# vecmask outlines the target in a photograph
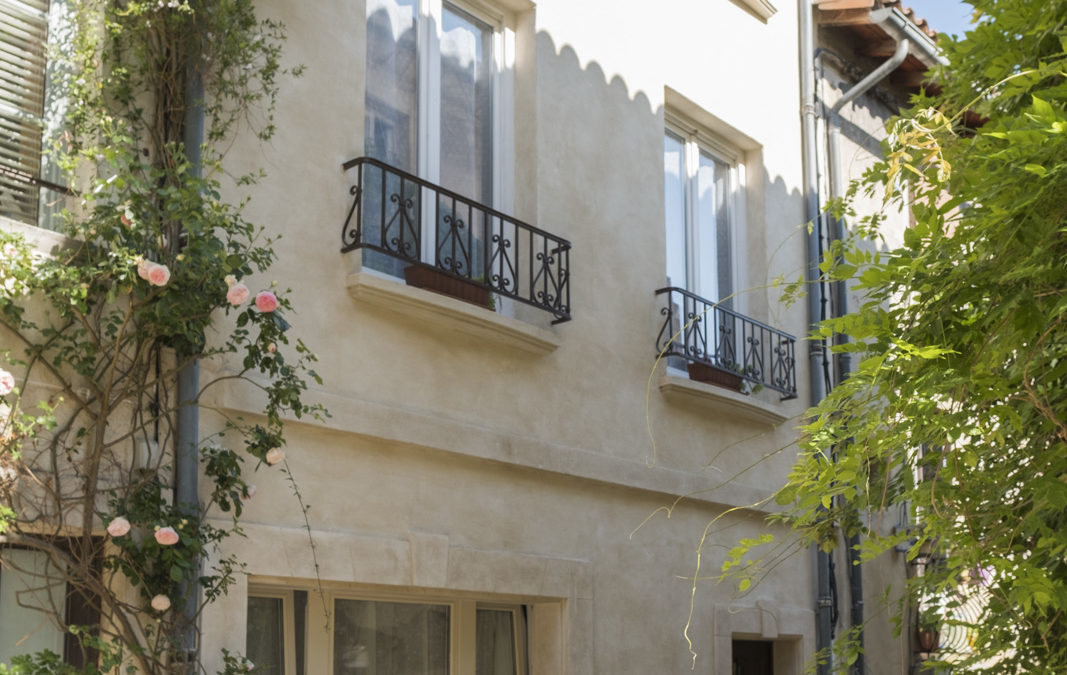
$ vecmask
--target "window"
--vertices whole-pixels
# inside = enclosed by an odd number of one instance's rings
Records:
[[[21,548],[5,547],[0,550],[0,663],[9,664],[12,657],[48,650],[64,657],[66,663],[80,667],[96,661],[97,656],[94,650],[83,648],[78,638],[67,632],[59,623],[91,627],[94,633],[100,621],[99,603],[96,598],[88,598],[68,587],[64,570],[57,566],[45,552]],[[99,568],[100,560],[95,560],[93,566]]]
[[[49,37],[61,36],[69,27],[69,11],[65,0],[0,0],[0,215],[25,223],[56,229],[66,192],[61,171],[42,149],[48,147],[59,131],[65,112],[65,98],[61,93],[63,76],[56,64],[49,62],[46,47]]]
[[[669,117],[664,141],[665,211],[667,285],[682,288],[728,308],[735,307],[737,267],[736,243],[743,214],[743,166],[738,153],[708,134],[697,131],[683,131],[684,127]]]
[[[336,675],[526,675],[525,628],[525,609],[520,605],[494,604],[471,600],[395,597],[369,598],[334,592],[326,596],[332,612],[328,635],[325,621],[309,618],[306,591],[280,591],[255,588],[249,591],[247,622],[247,655],[261,673],[272,675],[298,675],[318,669]],[[331,645],[327,655],[307,652],[307,643]],[[312,664],[312,658],[323,660]]]
[[[508,84],[504,66],[505,34],[501,20],[479,15],[470,7],[440,0],[367,0],[367,66],[364,138],[366,155],[486,205],[501,208],[501,157]],[[449,235],[449,223],[436,222],[450,211],[428,194],[420,195],[417,186],[408,185],[403,196],[421,216],[405,215],[413,222],[421,222],[427,231],[417,238],[408,233],[408,241],[422,241],[423,251],[403,251],[410,259],[434,260],[434,251]],[[365,250],[364,261],[370,268],[398,275],[403,262]],[[365,184],[366,214],[377,213],[376,205],[369,202],[384,191]],[[468,252],[470,264],[481,264],[480,249]],[[366,229],[389,227],[389,222],[364,222]],[[484,233],[476,232],[476,247],[484,246]],[[485,271],[464,269],[462,274],[475,277]]]

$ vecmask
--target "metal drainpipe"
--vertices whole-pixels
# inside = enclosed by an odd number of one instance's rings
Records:
[[[837,184],[839,173],[838,161],[840,142],[840,109],[867,91],[899,66],[909,55],[909,42],[902,39],[897,45],[894,55],[870,74],[846,92],[831,109],[828,122],[828,140],[827,159],[829,191],[832,199],[840,196]],[[850,626],[858,628],[857,639],[860,649],[857,659],[852,667],[852,672],[861,675],[865,672],[865,661],[863,650],[864,634],[863,630],[864,612],[862,573],[858,549],[861,543],[861,538],[858,533],[849,537],[847,547],[848,574],[850,591]],[[844,281],[834,281],[831,285],[834,301],[832,305],[834,316],[844,316],[847,312],[847,287]],[[836,384],[843,382],[851,371],[851,355],[847,352],[837,353]],[[832,240],[843,240],[845,235],[844,219],[830,218]],[[848,342],[847,335],[837,334],[833,340],[837,346]]]
[[[811,0],[798,0],[802,120],[802,159],[806,221],[811,229],[806,240],[806,280],[808,284],[808,319],[813,332],[820,320],[823,299],[818,268],[821,256],[820,226],[821,226],[816,147],[817,113],[814,89],[815,72],[813,8]],[[864,93],[894,70],[908,55],[909,42],[915,45],[922,54],[934,60],[941,60],[933,43],[897,10],[883,9],[871,13],[871,18],[899,43],[894,56],[852,88],[838,101],[831,112],[828,136],[828,176],[831,189],[836,191],[837,159],[839,144],[838,114],[842,107]],[[832,656],[829,652],[832,631],[829,556],[815,547],[817,578],[816,604],[817,614],[816,649],[827,653],[825,662],[817,666],[817,674],[825,675],[832,670]],[[812,340],[809,344],[810,405],[817,405],[826,394],[822,374],[825,354],[823,343]],[[860,639],[862,644],[862,578],[859,565],[855,565],[850,553],[850,575],[853,603],[851,619],[854,626],[860,626]],[[843,315],[848,306],[844,284],[835,284],[833,291],[837,313]],[[850,356],[838,360],[838,382],[851,370]],[[844,224],[835,220],[831,234],[836,239],[843,238]],[[861,673],[865,667],[862,656],[853,669]],[[850,551],[859,543],[858,537],[849,541]]]
[[[943,61],[932,42],[897,10],[884,9],[871,12],[871,19],[898,43],[893,56],[848,90],[831,108],[827,126],[827,161],[828,183],[831,199],[841,196],[838,187],[840,147],[840,111],[847,105],[868,91],[892,72],[907,58],[910,48],[914,47],[931,61]],[[857,636],[861,649],[857,661],[853,664],[852,672],[861,675],[866,671],[864,655],[862,651],[864,613],[862,569],[859,559],[860,534],[849,537],[847,549],[851,607],[850,625],[858,628]],[[845,316],[848,312],[847,286],[845,282],[837,281],[832,284],[833,316]],[[851,356],[847,351],[837,354],[836,371],[836,384],[842,383],[851,373]],[[831,240],[843,240],[845,236],[844,220],[831,218]],[[836,345],[847,344],[847,335],[837,334],[834,340]]]
[[[177,373],[177,393],[179,402],[175,444],[175,483],[174,500],[179,509],[190,518],[199,518],[199,495],[198,488],[199,466],[199,409],[196,401],[199,393],[199,362],[197,356],[179,354],[178,358],[191,359]],[[194,54],[189,60],[186,70],[186,101],[183,136],[184,150],[190,165],[189,174],[195,178],[201,177],[201,144],[203,140],[204,116],[203,105],[203,86],[197,58]],[[185,600],[182,636],[188,674],[198,672],[198,651],[196,623],[199,585],[194,582],[182,585],[181,594]],[[194,564],[194,579],[199,577],[199,559]]]
[[[807,302],[809,333],[813,335],[820,321],[823,301],[819,268],[821,253],[820,230],[820,208],[818,192],[818,173],[816,149],[816,128],[817,114],[814,89],[815,75],[814,46],[814,30],[811,0],[798,0],[800,70],[802,158],[805,218],[809,229],[806,239],[806,257],[805,276],[808,288]],[[817,547],[812,546],[816,575],[816,650],[827,657],[817,665],[817,675],[829,675],[832,667],[830,648],[832,628],[831,612],[832,602],[830,586],[830,556]],[[808,347],[810,400],[812,406],[816,405],[826,396],[822,374],[824,354],[823,341],[810,338]]]

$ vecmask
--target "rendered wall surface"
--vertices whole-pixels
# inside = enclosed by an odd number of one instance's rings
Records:
[[[653,374],[658,306],[652,292],[664,284],[663,149],[665,91],[669,88],[704,112],[720,136],[742,150],[748,178],[740,303],[752,316],[796,335],[804,334],[803,308],[782,306],[768,282],[778,275],[797,276],[803,264],[795,15],[787,2],[767,24],[733,3],[675,2],[652,11],[647,4],[590,1],[495,7],[515,34],[512,213],[572,242],[572,322],[550,327],[534,312],[515,312],[549,333],[559,347],[538,355],[459,332],[429,315],[406,314],[350,296],[351,275],[361,272],[358,255],[337,253],[351,185],[340,164],[363,153],[364,3],[263,3],[263,10],[288,25],[287,61],[306,66],[304,77],[286,84],[279,101],[277,138],[268,146],[241,139],[230,156],[234,169],[265,168],[270,177],[254,190],[249,216],[283,237],[272,279],[293,292],[293,331],[318,353],[325,385],[314,393],[334,414],[325,425],[290,424],[288,461],[306,497],[323,580],[337,588],[451,593],[461,597],[562,602],[565,655],[544,673],[688,672],[691,658],[684,635],[698,543],[706,525],[727,508],[755,506],[778,486],[792,460],[793,428],[806,396],[785,402],[765,391],[753,396],[777,424],[751,420],[711,401],[661,393],[662,364]],[[787,640],[792,668],[812,651],[811,556],[805,551],[790,558],[754,590],[738,597],[727,584],[699,583],[691,635],[697,652],[696,672],[727,672],[732,634]],[[310,588],[315,575],[299,510],[278,472],[261,471],[246,517],[248,537],[231,545],[249,563],[250,583]],[[244,646],[244,598],[239,588],[205,619],[205,654]],[[715,527],[703,561],[705,573],[718,569],[726,543],[760,530],[759,506],[725,516]],[[218,392],[215,404],[235,410],[255,409],[251,392],[232,387]],[[671,518],[655,512],[685,495]]]
[[[743,225],[737,232],[739,308],[742,313],[801,338],[808,330],[803,303],[785,306],[772,282],[803,275],[804,248],[796,6],[783,0],[766,22],[737,2],[672,0],[655,5],[629,0],[482,0],[469,8],[496,17],[514,37],[514,68],[501,209],[571,242],[572,321],[550,326],[548,315],[504,302],[496,314],[376,276],[361,267],[359,252],[339,253],[353,178],[341,163],[363,155],[366,60],[365,0],[260,0],[261,13],[286,23],[285,60],[306,67],[303,77],[283,83],[275,121],[279,133],[266,145],[247,133],[236,138],[227,161],[233,175],[263,168],[268,177],[254,188],[229,187],[230,198],[252,197],[245,216],[281,238],[271,276],[247,281],[254,290],[274,283],[293,301],[292,332],[317,354],[324,383],[310,388],[308,399],[326,405],[332,417],[288,423],[288,466],[308,504],[313,552],[297,501],[281,471],[262,467],[251,480],[258,488],[242,519],[247,537],[228,541],[226,551],[247,562],[248,576],[204,614],[202,650],[208,672],[218,668],[219,650],[244,651],[248,587],[307,590],[315,617],[321,617],[317,589],[353,596],[457,599],[529,606],[529,674],[730,673],[730,642],[736,638],[775,640],[775,673],[799,673],[814,650],[814,556],[805,548],[784,557],[757,585],[743,593],[713,581],[727,551],[739,538],[769,531],[788,542],[788,532],[764,526],[768,498],[783,481],[795,457],[796,426],[808,402],[807,343],[796,343],[798,398],[786,401],[770,390],[743,394],[696,383],[656,362],[655,338],[663,318],[654,291],[665,285],[664,152],[665,110],[684,116],[737,152],[746,176]],[[254,387],[230,383],[213,389],[204,402],[228,414],[252,415],[262,404]],[[871,639],[870,661],[898,665],[899,642]],[[307,673],[330,672],[330,644],[309,644]],[[884,110],[849,111],[856,127],[876,136]],[[866,166],[872,158],[846,142],[849,172]],[[896,571],[890,566],[870,573],[871,598]],[[204,413],[201,435],[222,428],[221,417]],[[205,378],[227,366],[205,363]],[[884,619],[875,619],[878,635],[889,635]],[[692,593],[700,547],[700,579]]]

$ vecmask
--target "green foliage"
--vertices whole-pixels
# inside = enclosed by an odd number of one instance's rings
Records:
[[[829,549],[845,535],[864,534],[863,556],[869,559],[909,545],[908,560],[933,555],[924,575],[908,580],[913,607],[935,597],[949,624],[965,629],[971,644],[943,652],[944,659],[971,673],[1067,673],[1067,296],[1067,0],[969,0],[984,16],[963,40],[942,42],[950,64],[940,69],[941,95],[913,100],[913,107],[892,122],[884,161],[851,190],[884,195],[889,209],[907,201],[915,220],[900,247],[874,253],[864,241],[848,241],[840,251],[842,263],[823,266],[826,278],[852,282],[867,298],[854,314],[822,324],[821,335],[847,334],[859,363],[853,375],[812,410],[804,432],[801,458],[778,496],[784,520],[811,541]],[[981,615],[969,618],[952,611],[962,603],[961,580],[983,569]],[[914,524],[907,532],[886,533],[869,525],[881,519],[865,515],[905,508]],[[878,215],[852,219],[858,234],[876,238],[884,218]],[[962,122],[980,116],[986,122],[973,131]],[[847,202],[835,206],[851,215]]]
[[[125,670],[159,674],[187,672],[179,657],[186,604],[198,611],[226,591],[241,568],[240,561],[217,554],[219,543],[239,530],[242,502],[252,496],[245,472],[280,461],[285,417],[325,414],[303,400],[315,357],[299,339],[290,340],[290,300],[273,284],[248,288],[274,262],[274,241],[242,216],[243,205],[224,202],[222,149],[243,122],[262,140],[273,134],[272,113],[280,76],[282,26],[256,18],[251,0],[90,0],[75,4],[69,44],[53,45],[53,66],[63,74],[70,107],[51,151],[66,172],[74,195],[63,214],[65,243],[51,251],[38,250],[17,233],[0,230],[0,377],[12,374],[16,385],[0,391],[0,542],[47,552],[73,590],[98,600],[108,620],[96,627],[62,626],[102,655],[90,672]],[[267,403],[256,421],[225,417],[225,429],[199,446],[209,498],[205,504],[173,504],[170,496],[177,411],[176,374],[194,360],[216,365],[224,377],[263,390]],[[17,658],[4,672],[37,675],[74,672],[52,653]],[[196,152],[182,145],[189,111],[203,109],[206,144]],[[214,508],[233,516],[229,528],[211,524],[203,516]],[[250,672],[247,660],[225,654],[226,673]],[[203,100],[190,100],[188,77],[203,80]],[[236,186],[255,182],[255,175],[235,177]],[[216,561],[209,571],[199,567],[208,556]]]

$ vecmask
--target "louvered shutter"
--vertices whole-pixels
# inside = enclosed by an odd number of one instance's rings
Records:
[[[30,224],[37,224],[38,198],[37,180],[41,170],[41,151],[46,73],[46,50],[48,26],[48,0],[0,0],[0,214]]]

